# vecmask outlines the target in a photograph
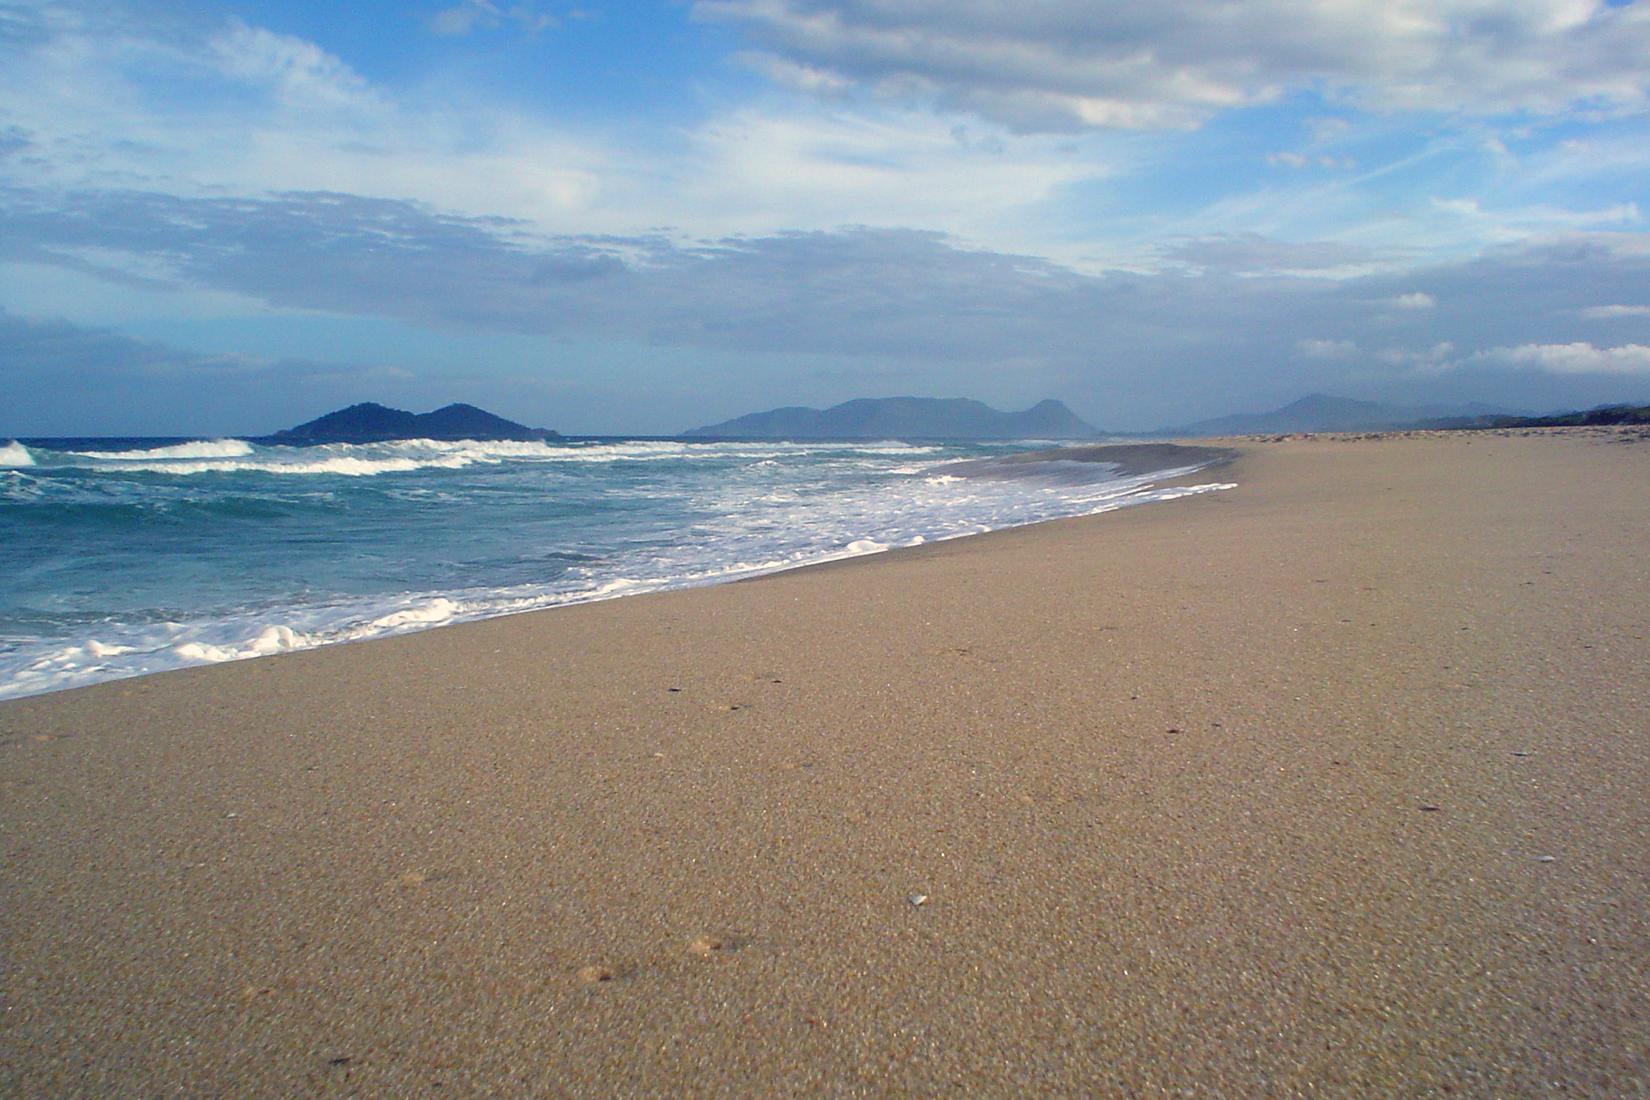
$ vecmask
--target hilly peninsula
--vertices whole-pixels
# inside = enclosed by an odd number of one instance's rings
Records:
[[[807,407],[787,407],[752,414],[683,432],[686,437],[732,439],[853,440],[882,439],[1087,439],[1103,434],[1056,400],[1046,400],[1022,412],[1002,412],[975,400],[910,397],[852,400],[823,410]]]
[[[1176,437],[1188,437],[1386,430],[1399,428],[1468,426],[1481,418],[1491,417],[1503,411],[1480,405],[1454,406],[1397,406],[1319,394],[1311,394],[1281,408],[1265,413],[1235,414],[1158,430],[1153,435]]]
[[[298,446],[334,443],[369,443],[411,439],[499,441],[529,441],[559,439],[559,434],[548,429],[527,427],[468,404],[454,403],[429,413],[417,414],[371,402],[349,406],[264,438],[261,442]]]

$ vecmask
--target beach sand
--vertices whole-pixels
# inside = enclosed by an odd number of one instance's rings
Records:
[[[1222,492],[707,588],[595,604],[0,703],[0,1085],[6,1095],[1207,1095],[1630,1095],[1650,1086],[1650,439],[1601,431],[1246,441]]]

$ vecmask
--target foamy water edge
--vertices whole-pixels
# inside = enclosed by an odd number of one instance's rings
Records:
[[[559,590],[521,586],[418,593],[358,601],[348,607],[294,608],[286,621],[224,620],[158,624],[119,636],[92,637],[34,653],[0,685],[0,699],[15,698],[202,664],[226,662],[420,631],[432,627],[670,589],[708,585],[1027,524],[1012,522],[999,525],[979,523],[954,531],[865,532],[862,536],[773,559],[727,561],[681,572],[593,577],[584,587]],[[453,444],[412,440],[375,459],[337,452],[305,463],[296,455],[278,464],[343,475],[339,462],[423,463],[410,468],[442,467],[454,462],[559,461],[643,462],[705,444],[623,443],[580,448],[576,459],[541,444]],[[1111,481],[1082,507],[1025,522],[1093,514],[1235,487],[1223,482],[1160,489],[1155,483],[1194,474],[1200,466]],[[182,444],[106,459],[117,452],[79,452],[67,460],[118,463],[121,469],[170,473],[172,465],[188,465],[190,473],[242,460],[234,441],[222,440]],[[903,474],[949,496],[960,479],[945,474],[924,478],[922,463],[907,463],[884,470]],[[784,445],[751,444],[737,453],[757,464],[795,452]],[[896,457],[922,454],[936,449],[893,443],[848,448]]]

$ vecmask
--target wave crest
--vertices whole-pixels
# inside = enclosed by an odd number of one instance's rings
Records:
[[[447,455],[422,460],[410,458],[363,458],[348,456],[331,457],[317,461],[290,461],[249,459],[244,461],[166,462],[136,463],[121,467],[125,470],[180,475],[208,473],[265,473],[279,475],[333,475],[354,477],[373,476],[385,473],[407,472],[427,468],[455,469],[472,464],[473,459],[460,455]]]
[[[223,438],[214,440],[200,440],[143,450],[121,451],[83,451],[67,452],[78,457],[107,461],[131,462],[160,460],[231,458],[248,456],[254,453],[253,445],[243,440],[230,438]]]
[[[13,468],[29,467],[35,465],[34,458],[26,447],[20,442],[12,441],[0,447],[0,467]]]

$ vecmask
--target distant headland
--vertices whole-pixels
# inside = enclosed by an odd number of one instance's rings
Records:
[[[1264,413],[1238,414],[1160,429],[1147,435],[1175,438],[1359,431],[1426,430],[1456,430],[1605,425],[1650,424],[1650,406],[1613,405],[1533,416],[1479,404],[1452,406],[1397,406],[1312,393],[1280,409]]]
[[[548,429],[527,427],[468,404],[450,404],[430,413],[418,414],[370,402],[352,405],[263,438],[261,442],[285,445],[310,445],[332,443],[358,444],[410,439],[501,441],[530,441],[560,439],[559,433]]]
[[[1047,400],[1021,412],[1003,412],[975,400],[910,397],[853,400],[823,410],[806,407],[787,407],[747,415],[683,432],[684,437],[732,439],[862,440],[873,439],[1091,439],[1103,433],[1079,418],[1059,400]]]

